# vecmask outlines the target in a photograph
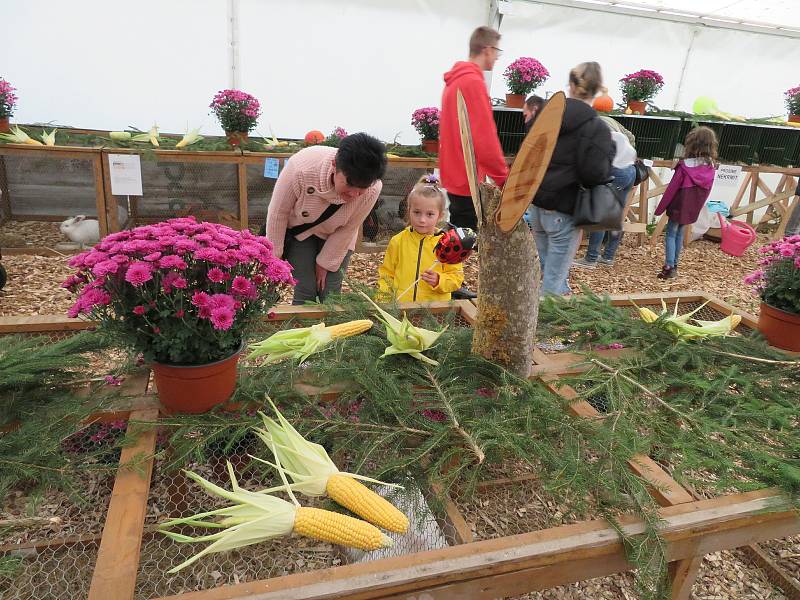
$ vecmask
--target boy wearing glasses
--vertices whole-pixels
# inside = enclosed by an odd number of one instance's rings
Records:
[[[483,72],[492,70],[502,51],[498,46],[501,35],[496,30],[483,26],[476,29],[470,37],[468,61],[458,61],[444,76],[445,83],[440,116],[439,162],[442,183],[450,199],[450,222],[456,226],[477,229],[477,221],[470,193],[461,143],[458,120],[457,91],[461,91],[468,111],[479,182],[487,175],[501,188],[508,175],[508,167],[505,161],[498,136]],[[453,293],[453,298],[468,298],[475,297],[474,293],[463,288]]]

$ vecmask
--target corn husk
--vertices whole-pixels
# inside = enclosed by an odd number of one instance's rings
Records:
[[[693,319],[691,317],[703,308],[709,302],[703,303],[699,308],[679,316],[678,311],[679,300],[677,300],[673,312],[669,314],[665,301],[661,299],[662,311],[658,314],[646,307],[640,307],[631,301],[638,310],[643,321],[661,326],[678,338],[688,340],[729,335],[741,323],[741,316],[733,314],[716,321]],[[689,323],[690,318],[696,325]]]
[[[12,143],[32,145],[43,145],[41,142],[32,138],[18,126],[11,127],[11,133],[4,133],[0,134],[0,138],[8,142]]]
[[[431,348],[448,327],[437,332],[428,330],[412,325],[404,313],[402,321],[383,310],[364,293],[360,293],[369,301],[378,312],[377,318],[384,324],[390,345],[384,352],[383,357],[398,354],[407,354],[417,359],[432,365],[438,365],[438,362],[421,353]]]
[[[323,322],[310,327],[290,329],[277,332],[265,340],[250,345],[251,353],[247,356],[247,360],[266,355],[265,365],[289,358],[298,359],[301,364],[312,354],[324,350],[331,342],[333,338]]]
[[[252,492],[239,487],[230,462],[227,465],[233,491],[229,491],[208,481],[196,473],[185,471],[187,477],[196,482],[208,493],[234,502],[231,506],[196,514],[189,517],[170,520],[159,525],[159,531],[179,543],[213,542],[192,557],[168,571],[171,575],[188,566],[207,554],[228,551],[290,534],[293,528],[298,504],[264,493]],[[188,525],[223,530],[209,535],[193,537],[165,530],[180,525]]]
[[[131,141],[138,142],[149,142],[155,147],[159,147],[159,127],[155,123],[149,131],[150,132],[135,135],[131,137]]]
[[[270,398],[267,398],[276,414],[278,422],[260,412],[265,428],[253,428],[254,433],[272,450],[276,464],[252,456],[255,460],[268,464],[289,476],[294,483],[288,485],[290,489],[313,497],[326,495],[327,480],[331,475],[342,474],[360,480],[396,488],[403,488],[399,485],[388,483],[356,474],[340,472],[323,446],[306,440],[279,411]],[[261,492],[275,491],[274,487]]]
[[[204,138],[201,136],[199,134],[200,127],[187,132],[180,141],[176,144],[175,148],[182,148],[191,145],[200,141]]]
[[[41,139],[44,144],[48,146],[55,146],[55,137],[57,129],[54,129],[48,134],[44,128],[41,135]]]

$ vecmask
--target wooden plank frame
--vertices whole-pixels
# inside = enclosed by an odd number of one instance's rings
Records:
[[[603,521],[589,521],[503,538],[471,542],[471,531],[452,502],[445,511],[450,522],[457,523],[462,544],[438,550],[216,588],[168,597],[172,600],[211,600],[257,598],[349,599],[422,597],[436,600],[448,598],[485,599],[534,591],[629,570],[622,545],[615,531]],[[704,554],[800,533],[800,518],[776,490],[764,490],[697,501],[648,457],[637,457],[629,466],[652,484],[650,489],[663,508],[664,527],[662,531],[671,565],[675,600],[687,597]],[[135,588],[141,540],[152,535],[152,528],[144,527],[152,460],[144,462],[148,477],[140,478],[141,470],[121,468],[113,492],[92,581],[90,598],[131,598]],[[92,323],[57,317],[0,317],[0,334],[77,331],[93,327]],[[709,301],[709,306],[721,312],[735,310],[730,305],[696,292],[611,296],[612,304],[625,305],[632,299],[639,305],[659,305],[662,297],[690,302]],[[127,411],[132,421],[155,421],[158,410],[151,396],[140,395],[147,379],[132,382],[134,394],[120,410]],[[570,370],[569,362],[539,352],[535,357],[538,366],[558,367],[541,374],[546,385],[562,396],[575,399],[574,391],[558,384],[557,376]],[[121,466],[154,449],[155,430],[150,428],[122,453]],[[456,311],[467,323],[474,323],[478,309],[469,301],[433,304],[433,312]],[[328,313],[319,307],[276,307],[273,318],[280,321],[300,315],[316,319]],[[593,407],[574,401],[570,409],[576,417],[598,417]],[[643,524],[632,515],[622,519],[623,526],[632,534],[642,531]],[[532,475],[517,479],[485,482],[479,486],[510,485],[536,477]],[[56,546],[83,541],[77,538],[49,541]],[[743,323],[755,327],[755,317],[743,313]],[[410,311],[422,305],[407,305]]]

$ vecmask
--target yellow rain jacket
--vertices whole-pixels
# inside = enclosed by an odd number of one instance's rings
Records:
[[[379,270],[379,288],[383,300],[391,300],[408,288],[427,270],[431,269],[436,259],[434,249],[442,232],[431,235],[423,235],[408,227],[390,239],[383,263]],[[439,284],[434,288],[424,281],[420,280],[397,300],[401,302],[417,302],[450,301],[452,292],[460,288],[464,280],[463,264],[436,264],[433,270],[439,274]]]

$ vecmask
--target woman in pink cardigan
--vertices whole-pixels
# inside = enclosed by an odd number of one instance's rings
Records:
[[[293,266],[293,275],[297,281],[294,292],[293,305],[303,304],[308,301],[321,301],[331,292],[339,292],[344,274],[356,242],[359,229],[378,199],[387,162],[384,144],[363,132],[344,137],[339,148],[316,146],[303,149],[288,160],[277,180],[268,209],[266,228],[266,235],[274,245],[273,254],[286,260]]]

